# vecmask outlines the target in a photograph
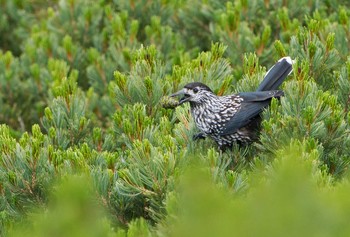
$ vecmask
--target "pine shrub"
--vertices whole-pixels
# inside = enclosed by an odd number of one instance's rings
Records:
[[[299,1],[297,5],[291,1],[272,0],[198,1],[127,1],[62,0],[58,1],[21,1],[1,0],[0,8],[0,236],[257,236],[347,236],[349,215],[350,113],[350,59],[349,54],[350,30],[350,6],[347,0],[327,1]],[[292,73],[281,86],[286,95],[279,100],[274,100],[264,112],[260,140],[246,147],[234,146],[231,151],[220,152],[212,140],[192,141],[192,136],[198,132],[187,105],[177,106],[177,101],[168,96],[190,82],[198,81],[206,84],[218,95],[255,90],[268,70],[278,59],[288,55],[295,59]]]

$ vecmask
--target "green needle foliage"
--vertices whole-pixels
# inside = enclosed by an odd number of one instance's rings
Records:
[[[249,236],[348,236],[350,209],[349,173],[350,159],[350,6],[347,0],[327,1],[300,1],[264,0],[200,1],[100,0],[22,1],[0,0],[0,236]],[[270,107],[264,111],[260,140],[246,147],[234,146],[231,151],[220,152],[212,140],[192,141],[192,136],[198,132],[187,105],[178,106],[178,100],[169,96],[191,81],[204,82],[218,95],[255,90],[270,67],[280,58],[288,55],[295,59],[294,70],[281,87],[286,95],[279,100],[273,100]]]

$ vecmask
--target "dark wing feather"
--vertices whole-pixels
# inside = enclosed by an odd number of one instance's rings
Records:
[[[270,91],[265,91],[247,92],[240,93],[237,95],[241,97],[242,99],[243,97],[243,102],[262,102],[268,100],[272,98],[278,98],[284,95],[284,92],[280,90],[274,90]]]
[[[223,131],[220,135],[227,135],[231,134],[235,132],[240,128],[245,126],[255,117],[262,112],[263,109],[269,105],[272,98],[278,98],[283,95],[283,91],[260,91],[258,92],[250,92],[237,94],[244,99],[242,100],[240,108],[234,116],[227,122]]]

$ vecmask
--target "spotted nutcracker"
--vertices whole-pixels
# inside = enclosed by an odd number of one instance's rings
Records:
[[[221,149],[231,148],[234,143],[245,145],[257,140],[259,128],[261,123],[261,113],[270,103],[272,98],[279,98],[284,95],[283,91],[277,89],[291,72],[293,61],[290,57],[284,57],[277,62],[274,66],[269,69],[260,85],[255,92],[245,92],[224,96],[216,96],[207,85],[199,82],[194,82],[186,84],[183,89],[171,95],[171,97],[183,95],[178,104],[180,105],[186,102],[190,102],[191,113],[200,132],[193,137],[194,140],[210,137],[215,140]]]

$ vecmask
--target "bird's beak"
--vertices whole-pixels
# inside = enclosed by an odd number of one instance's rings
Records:
[[[181,89],[181,90],[169,96],[171,97],[180,96],[178,95],[183,95],[183,96],[179,101],[179,105],[180,105],[186,102],[190,99],[190,95],[184,92],[186,91],[183,89]]]

